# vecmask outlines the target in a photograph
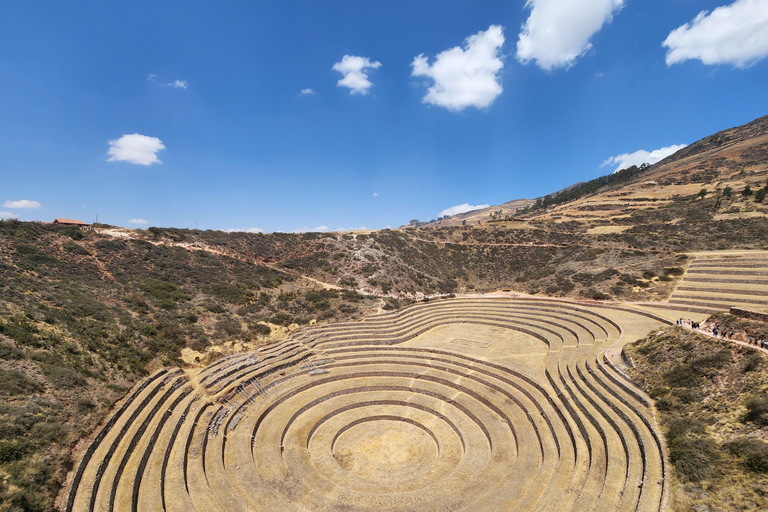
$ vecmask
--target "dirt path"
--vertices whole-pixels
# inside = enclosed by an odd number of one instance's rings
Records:
[[[163,245],[174,247],[179,247],[193,251],[202,251],[221,256],[225,256],[246,263],[265,266],[279,272],[310,281],[327,289],[335,289],[339,290],[343,287],[333,284],[324,282],[314,278],[302,274],[293,270],[280,267],[276,264],[257,258],[247,258],[240,254],[229,252],[213,246],[199,242],[176,242],[165,240],[158,241],[146,240],[154,246]],[[120,230],[108,229],[103,229],[99,233],[118,238],[139,239],[132,233]]]

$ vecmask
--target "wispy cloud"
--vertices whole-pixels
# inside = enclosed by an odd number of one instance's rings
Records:
[[[341,227],[337,228],[335,231],[339,232],[360,231],[365,231],[368,229],[365,225],[360,227],[345,227],[347,228]]]
[[[719,7],[710,13],[703,11],[692,21],[673,30],[661,45],[667,48],[666,61],[668,66],[691,59],[699,60],[706,65],[729,64],[739,68],[747,68],[768,55],[768,3],[764,0],[738,0],[731,5]]]
[[[129,163],[142,165],[161,164],[161,160],[157,158],[157,153],[165,148],[161,140],[157,138],[134,133],[124,135],[118,139],[109,141],[110,148],[108,152],[109,157],[108,161],[124,161]]]
[[[377,61],[372,61],[366,57],[348,55],[344,55],[341,61],[334,64],[332,69],[342,74],[344,77],[337,82],[337,86],[342,87],[346,87],[350,89],[350,94],[359,94],[363,95],[368,94],[373,84],[368,78],[367,69],[376,69],[381,67],[381,63]]]
[[[373,195],[373,197],[378,197],[378,193],[376,192],[374,192]]]
[[[503,90],[498,73],[504,66],[499,54],[505,40],[502,26],[492,25],[486,30],[466,38],[463,49],[457,46],[438,54],[433,64],[429,64],[428,58],[421,54],[414,58],[411,64],[413,77],[429,77],[435,84],[428,88],[427,94],[422,98],[422,102],[443,107],[453,111],[459,111],[469,107],[484,108],[490,106]]]
[[[128,222],[131,224],[135,224],[144,225],[149,224],[149,222],[143,219],[139,218],[134,218],[136,219],[130,219]]]
[[[18,216],[10,212],[0,212],[0,220],[14,219],[18,219]]]
[[[36,209],[42,206],[38,201],[24,199],[22,200],[14,201],[8,200],[3,203],[3,208],[20,209]]]
[[[148,76],[147,80],[158,85],[166,87],[178,88],[183,89],[187,89],[188,85],[188,81],[178,80],[178,79],[171,82],[166,83],[160,81],[158,75],[151,73]]]
[[[639,150],[632,153],[627,153],[611,157],[602,163],[600,167],[617,165],[613,172],[630,167],[634,165],[640,166],[644,163],[650,164],[654,164],[673,154],[687,146],[686,144],[681,144],[662,148],[651,151]]]
[[[310,88],[304,88],[306,89],[302,89],[300,93],[302,95],[315,95],[319,94],[317,92]]]
[[[447,216],[452,216],[457,214],[464,213],[489,207],[490,205],[486,204],[482,205],[470,205],[468,202],[463,204],[457,205],[446,209],[440,212],[439,217]]]
[[[624,6],[624,0],[527,0],[526,7],[531,9],[530,16],[522,27],[517,44],[517,59],[524,64],[534,60],[537,66],[545,70],[572,66],[577,59],[591,49],[590,39]]]
[[[327,232],[329,228],[327,227],[329,226],[321,225],[323,226],[311,227],[307,227],[307,226],[293,230],[292,233],[318,232]]]

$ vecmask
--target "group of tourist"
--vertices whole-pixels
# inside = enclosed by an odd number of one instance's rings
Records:
[[[733,335],[733,329],[726,331],[725,329],[721,329],[717,324],[712,329],[712,335],[719,338],[724,339],[731,339]]]
[[[690,319],[685,319],[681,318],[676,321],[677,325],[697,330],[700,328],[700,323]]]
[[[699,331],[705,334],[709,334],[714,337],[721,339],[731,340],[734,335],[733,329],[722,328],[717,324],[710,328],[706,327],[702,329],[701,324],[695,320],[681,318],[675,321],[677,325],[683,327]],[[758,338],[749,334],[748,339],[749,344],[768,350],[768,341],[763,337]]]

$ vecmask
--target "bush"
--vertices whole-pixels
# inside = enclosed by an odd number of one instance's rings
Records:
[[[86,384],[86,379],[70,368],[52,364],[40,363],[40,368],[44,375],[46,376],[53,386],[59,389],[64,388],[69,388],[83,386]]]
[[[363,300],[365,296],[355,291],[345,290],[341,292],[341,298],[347,301],[352,302],[359,302]]]
[[[11,439],[13,440],[0,439],[0,463],[6,463],[16,461],[22,458],[31,448],[28,442],[22,439]]]
[[[44,389],[42,385],[35,380],[28,377],[23,373],[19,371],[13,370],[8,371],[4,370],[0,370],[0,395],[12,396],[36,394],[40,392]]]
[[[745,421],[750,421],[762,426],[768,426],[768,396],[762,396],[760,397],[752,397],[745,404],[748,410],[748,412],[745,417]]]
[[[79,244],[73,241],[67,241],[63,246],[64,250],[73,254],[80,255],[90,255],[90,252],[85,248]]]
[[[15,360],[24,359],[24,353],[13,345],[9,343],[0,342],[0,359],[9,360]]]
[[[695,420],[687,418],[676,418],[667,423],[667,436],[670,459],[674,464],[677,471],[683,481],[697,482],[708,477],[716,467],[721,455],[718,445],[706,436],[703,424]]]
[[[749,470],[756,473],[768,473],[768,443],[760,439],[744,437],[742,436],[733,441],[725,444],[725,448],[732,454],[742,458],[744,466]]]
[[[153,279],[149,279],[140,285],[140,289],[149,296],[157,300],[161,308],[169,310],[177,308],[177,303],[181,301],[188,301],[191,297],[181,291],[178,286],[170,282]]]
[[[271,330],[270,326],[260,323],[250,325],[250,329],[254,335],[261,335],[265,336],[270,334]]]
[[[234,285],[227,283],[219,283],[212,286],[210,290],[211,295],[215,296],[230,303],[241,305],[247,304],[255,299],[255,294],[241,285]]]

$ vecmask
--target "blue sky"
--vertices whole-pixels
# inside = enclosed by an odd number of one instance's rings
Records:
[[[515,198],[536,197],[632,163],[663,156],[672,148],[768,114],[768,0],[529,0],[359,1],[205,2],[172,0],[122,3],[6,0],[0,4],[0,217],[50,221],[59,216],[131,227],[164,226],[273,231],[397,227],[414,218],[428,220],[457,205],[498,204]]]

